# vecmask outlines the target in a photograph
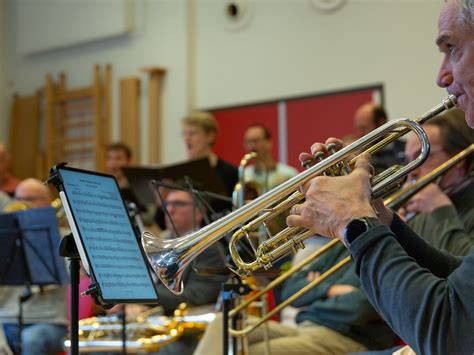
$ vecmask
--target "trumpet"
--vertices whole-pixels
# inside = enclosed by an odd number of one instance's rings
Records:
[[[467,158],[474,150],[474,144],[472,144],[421,178],[415,183],[397,192],[384,200],[384,205],[392,209],[397,209],[404,205],[407,201],[428,184],[434,181],[444,174],[460,162]],[[276,314],[315,287],[351,261],[351,257],[347,256],[331,267],[326,271],[277,306],[271,311],[254,323],[240,330],[229,328],[229,333],[236,337],[245,336],[269,320]],[[229,313],[229,318],[233,318],[252,303],[282,283],[333,247],[338,244],[339,240],[334,239],[321,248],[312,253],[301,262],[274,280],[261,290],[250,298],[233,309]]]
[[[333,150],[332,154],[325,158],[317,156],[307,165],[308,169],[304,171],[235,211],[191,234],[171,240],[164,240],[148,232],[142,233],[142,243],[151,266],[164,285],[173,293],[180,294],[183,289],[182,277],[185,269],[198,255],[229,233],[237,228],[229,243],[230,254],[237,268],[235,272],[241,275],[247,275],[260,268],[270,268],[273,262],[288,253],[304,247],[303,240],[314,233],[302,228],[286,228],[259,245],[255,252],[255,261],[244,262],[238,252],[237,246],[240,240],[258,228],[268,220],[287,210],[297,203],[304,199],[304,193],[300,192],[299,188],[313,178],[324,173],[339,175],[350,172],[356,161],[356,157],[347,162],[354,154],[362,152],[374,153],[388,144],[409,132],[415,133],[419,140],[421,148],[418,157],[403,167],[392,171],[381,179],[375,177],[372,181],[372,198],[375,199],[384,195],[405,176],[424,162],[429,153],[429,142],[421,124],[440,113],[457,105],[457,98],[451,95],[441,103],[416,119],[400,119],[390,121],[344,148],[338,151]]]

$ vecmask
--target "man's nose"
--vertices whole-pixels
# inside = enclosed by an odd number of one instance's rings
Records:
[[[442,63],[440,68],[438,74],[436,81],[438,86],[444,88],[446,88],[453,83],[453,79],[451,67],[445,58]]]

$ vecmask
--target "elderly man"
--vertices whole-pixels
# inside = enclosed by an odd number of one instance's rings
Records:
[[[0,142],[0,191],[4,192],[12,196],[14,192],[16,187],[20,181],[20,180],[11,174],[10,169],[10,156],[4,144]]]
[[[358,159],[354,171],[349,175],[341,177],[315,177],[306,187],[306,201],[294,208],[287,220],[288,225],[309,228],[318,233],[340,239],[349,249],[354,259],[356,271],[360,278],[362,287],[374,307],[390,325],[415,352],[421,354],[472,354],[474,350],[474,338],[466,335],[472,331],[474,323],[474,249],[464,259],[437,249],[418,236],[391,211],[378,204],[378,214],[374,210],[371,201],[370,174],[370,158],[365,155]],[[444,57],[437,79],[438,85],[447,89],[449,93],[457,96],[460,108],[464,111],[467,124],[474,129],[474,0],[447,0],[439,18],[437,44]],[[325,144],[316,143],[311,147],[312,153],[325,150]],[[299,158],[304,160],[309,158],[308,154],[302,153]],[[340,145],[341,141],[329,140]]]
[[[67,332],[66,305],[66,287],[47,286],[40,290],[32,287],[33,295],[23,306],[24,326],[22,333],[22,354],[50,354],[63,351],[63,339]],[[18,327],[17,323],[18,305],[18,297],[24,293],[24,287],[2,286],[0,290],[0,332],[0,354],[7,343],[9,347],[14,353],[18,353]],[[26,179],[18,184],[15,191],[15,198],[20,201],[26,202],[35,207],[48,207],[52,201],[49,190],[41,181],[34,179]]]

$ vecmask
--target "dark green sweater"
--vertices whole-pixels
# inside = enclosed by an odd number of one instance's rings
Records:
[[[326,326],[364,345],[370,349],[384,349],[394,344],[396,336],[375,311],[360,288],[360,282],[354,271],[354,266],[352,262],[291,304],[295,307],[305,307],[296,317],[297,324],[307,320],[316,324]],[[309,283],[306,279],[308,271],[318,271],[323,272],[335,263],[349,254],[346,248],[340,244],[324,254],[313,263],[307,269],[296,274],[285,283],[282,294],[284,300]],[[344,295],[328,298],[327,294],[329,287],[334,284],[346,284],[354,286],[356,290]]]
[[[446,250],[455,255],[467,255],[471,246],[474,245],[474,183],[471,184],[451,196],[450,197],[454,205],[441,207],[433,211],[431,215],[425,214],[419,214],[412,220],[408,224],[414,231],[428,242],[438,248]]]

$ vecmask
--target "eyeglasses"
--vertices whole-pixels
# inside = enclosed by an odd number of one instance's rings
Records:
[[[441,147],[437,147],[439,148],[430,149],[430,151],[427,160],[428,160],[434,156],[435,155],[441,152],[444,152],[444,149]],[[413,158],[409,157],[406,157],[405,159],[405,163],[409,163],[413,161],[420,153],[420,151],[417,151]]]
[[[165,201],[164,203],[164,207],[167,208],[167,209],[172,207],[177,208],[182,208],[193,205],[192,204],[192,202],[181,200],[176,200],[172,201]]]

